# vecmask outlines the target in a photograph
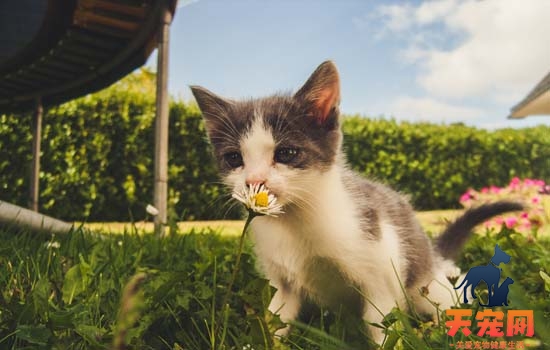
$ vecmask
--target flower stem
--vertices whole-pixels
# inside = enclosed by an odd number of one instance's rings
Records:
[[[222,311],[220,319],[218,323],[219,324],[221,323],[221,319],[225,317],[223,315],[229,312],[229,306],[228,302],[231,295],[233,286],[235,283],[238,273],[240,269],[240,262],[244,248],[245,236],[251,222],[254,217],[259,215],[250,210],[241,235],[239,241],[239,245],[236,257],[235,265],[233,269],[232,275],[222,302]],[[221,345],[223,344],[226,332],[224,331],[222,334],[219,344]]]
[[[235,265],[230,282],[228,286],[228,292],[224,301],[224,304],[227,303],[227,300],[232,290],[234,284],[236,280],[237,275],[240,269],[240,262],[244,247],[245,236],[249,226],[252,220],[257,214],[250,212],[244,226],[239,242],[239,246],[236,258]]]

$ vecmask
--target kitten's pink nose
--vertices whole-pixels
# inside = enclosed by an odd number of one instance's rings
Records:
[[[257,185],[265,184],[267,181],[267,172],[265,168],[260,166],[257,166],[259,167],[248,169],[248,170],[245,174],[245,181],[246,185],[254,185],[259,184]]]

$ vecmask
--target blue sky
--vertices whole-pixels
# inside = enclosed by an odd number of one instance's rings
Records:
[[[265,96],[275,92],[297,90],[321,61],[331,59],[337,64],[341,77],[341,109],[343,113],[440,123],[461,122],[483,128],[518,127],[550,123],[550,117],[532,117],[522,120],[506,120],[509,109],[526,95],[550,69],[550,20],[550,0],[472,0],[468,1],[446,0],[401,2],[345,0],[258,1],[248,0],[180,0],[171,29],[169,88],[172,95],[187,100],[192,100],[188,85],[201,85],[221,95],[233,98]],[[154,66],[157,58],[153,55],[147,65]]]

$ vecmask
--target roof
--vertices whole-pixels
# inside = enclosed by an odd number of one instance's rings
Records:
[[[511,113],[509,117],[514,119],[519,118],[523,118],[529,115],[550,115],[550,71],[522,101],[517,104],[511,109]]]
[[[164,7],[168,4],[173,14],[177,0],[55,0],[39,1],[43,5],[35,6],[36,0],[14,0],[0,3],[0,82],[0,114],[27,109],[34,105],[39,96],[45,106],[57,104],[103,88],[118,80],[144,63],[156,46],[156,35],[160,27],[160,16]]]

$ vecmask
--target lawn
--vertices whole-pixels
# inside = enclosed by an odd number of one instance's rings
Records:
[[[266,309],[274,289],[256,272],[254,258],[247,245],[232,289],[228,290],[232,276],[237,248],[236,236],[240,231],[243,222],[217,222],[213,223],[182,223],[179,230],[188,234],[170,235],[161,240],[155,238],[148,228],[136,224],[137,231],[119,226],[105,226],[92,232],[81,227],[67,235],[54,237],[39,235],[13,228],[0,228],[0,349],[250,349],[362,349],[370,347],[361,321],[350,316],[310,307],[287,339],[274,342],[272,334],[282,323]],[[386,329],[388,340],[386,348],[417,349],[421,348],[454,349],[451,344],[482,344],[491,341],[522,341],[524,345],[542,349],[550,347],[550,259],[550,241],[543,237],[521,235],[505,228],[498,232],[480,232],[470,240],[459,262],[463,269],[486,263],[497,242],[513,259],[504,269],[502,274],[513,278],[515,282],[510,288],[510,309],[535,309],[535,338],[495,338],[479,337],[474,333],[468,337],[459,332],[455,337],[449,337],[443,321],[439,326],[414,313],[395,309],[380,326]],[[443,222],[457,213],[445,212],[418,215],[428,231],[436,233]],[[459,306],[476,310],[480,307],[475,304]]]
[[[193,230],[197,232],[206,229],[211,229],[223,235],[236,236],[241,234],[244,225],[244,221],[238,220],[221,220],[217,221],[187,221],[178,223],[178,230],[181,232],[189,232]],[[118,234],[126,232],[136,232],[141,233],[154,231],[154,227],[152,222],[141,221],[136,223],[120,222],[90,223],[83,223],[84,227],[93,231]],[[426,231],[436,234],[442,231],[448,221],[453,220],[463,211],[459,210],[439,210],[435,211],[418,212],[417,217]]]

